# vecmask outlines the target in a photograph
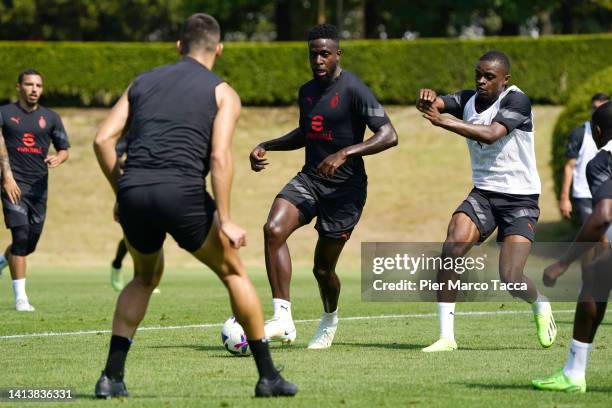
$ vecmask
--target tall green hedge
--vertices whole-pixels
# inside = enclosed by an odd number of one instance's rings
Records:
[[[543,103],[560,103],[566,100],[567,92],[593,73],[612,64],[612,34],[578,36],[552,36],[539,39],[522,38],[490,38],[478,40],[426,39],[414,41],[389,40],[343,42],[343,65],[357,74],[368,84],[383,102],[403,104],[412,103],[420,87],[430,87],[442,92],[451,92],[464,87],[473,87],[473,66],[478,57],[488,50],[497,49],[506,52],[511,59],[514,82],[528,94],[533,101]],[[45,74],[47,97],[55,103],[78,105],[107,105],[117,98],[135,76],[158,65],[176,61],[177,57],[173,43],[120,43],[0,42],[0,101],[14,98],[14,86],[16,74],[25,67],[33,67]],[[305,43],[226,43],[224,52],[215,70],[238,90],[245,104],[256,105],[282,105],[294,103],[299,85],[310,78]]]
[[[557,197],[559,198],[562,181],[564,164],[566,160],[565,155],[565,151],[568,135],[570,131],[590,118],[590,99],[595,93],[602,92],[612,96],[612,66],[599,71],[573,91],[563,111],[556,122],[553,133],[551,166],[552,166]]]

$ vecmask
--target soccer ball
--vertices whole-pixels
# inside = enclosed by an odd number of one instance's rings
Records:
[[[245,333],[241,325],[236,320],[234,316],[232,316],[224,323],[221,334],[222,343],[227,351],[234,355],[241,356],[246,356],[251,354]]]

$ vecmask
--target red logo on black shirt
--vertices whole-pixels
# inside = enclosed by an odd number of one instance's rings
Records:
[[[15,149],[21,153],[38,154],[43,154],[43,150],[39,147],[35,147],[36,142],[35,139],[35,135],[31,133],[24,133],[22,137],[22,142],[24,146],[19,146]]]
[[[12,121],[18,125],[19,125],[20,121],[20,118],[18,116],[14,116],[10,118],[11,120]]]
[[[39,119],[38,125],[39,123],[40,128],[44,129],[46,126],[46,121],[44,117],[44,116],[41,115]]]
[[[323,125],[324,117],[321,115],[316,115],[312,118],[311,123],[311,127],[313,131],[317,132],[321,132],[323,129]]]
[[[27,147],[31,147],[35,145],[35,138],[34,134],[30,133],[24,133],[22,139],[23,144]]]
[[[339,95],[337,92],[334,97],[331,99],[330,103],[331,107],[335,109],[339,103]]]

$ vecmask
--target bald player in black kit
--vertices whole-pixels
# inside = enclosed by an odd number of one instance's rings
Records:
[[[133,337],[145,314],[151,294],[160,281],[164,266],[162,245],[167,233],[173,236],[177,243],[214,271],[228,289],[233,313],[244,329],[259,372],[254,394],[259,397],[295,395],[297,387],[283,379],[273,364],[264,335],[262,308],[256,292],[239,258],[238,249],[246,244],[245,231],[230,220],[229,202],[233,170],[230,150],[234,128],[240,114],[240,100],[238,94],[211,70],[223,47],[220,41],[220,27],[214,18],[205,14],[194,14],[185,21],[182,37],[176,45],[183,58],[178,63],[157,68],[136,78],[114,107],[96,135],[94,146],[100,166],[117,196],[118,215],[130,253],[134,261],[134,278],[122,291],[117,302],[107,363],[96,385],[96,397],[103,398],[128,395],[123,381],[125,361]],[[121,175],[114,147],[128,122],[130,127],[125,172]],[[215,202],[208,194],[203,180],[210,171]]]

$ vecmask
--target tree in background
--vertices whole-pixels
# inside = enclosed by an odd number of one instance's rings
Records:
[[[200,11],[214,15],[223,27],[225,41],[248,40],[256,41],[289,40],[304,40],[309,27],[323,21],[337,24],[344,38],[386,38],[443,37],[528,34],[533,35],[608,32],[612,30],[612,2],[608,0],[416,0],[407,1],[387,0],[95,0],[0,0],[0,40],[138,41],[168,41],[177,38],[184,17]]]

